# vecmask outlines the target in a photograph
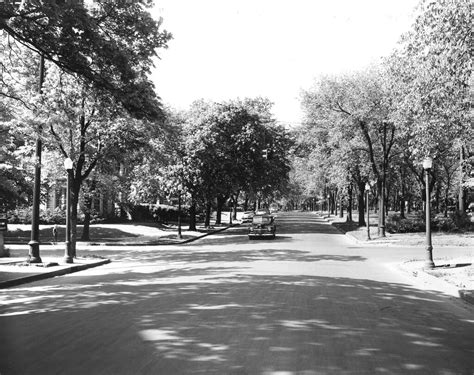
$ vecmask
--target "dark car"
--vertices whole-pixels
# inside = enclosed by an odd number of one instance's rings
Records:
[[[270,215],[265,214],[263,215],[254,215],[252,221],[251,225],[249,226],[248,233],[249,239],[268,237],[274,239],[276,231],[276,226],[274,222],[274,217]]]

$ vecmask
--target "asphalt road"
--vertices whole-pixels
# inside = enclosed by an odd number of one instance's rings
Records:
[[[261,374],[269,375],[364,374],[474,374],[474,316],[472,307],[438,291],[417,289],[402,273],[393,272],[392,263],[415,256],[418,249],[362,247],[310,213],[281,214],[277,220],[277,238],[273,240],[248,241],[243,227],[215,235],[188,245],[132,248],[108,248],[100,252],[113,260],[111,264],[65,276],[0,291],[0,375],[23,374]]]

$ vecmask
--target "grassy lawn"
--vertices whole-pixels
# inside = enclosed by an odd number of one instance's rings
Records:
[[[370,236],[372,241],[392,243],[397,242],[412,246],[423,245],[426,240],[426,235],[425,231],[413,233],[390,233],[386,230],[386,236],[382,237],[378,232],[378,218],[376,214],[370,213]],[[433,244],[444,246],[472,246],[474,249],[474,232],[470,231],[460,232],[447,232],[432,230],[432,238]],[[342,218],[331,216],[332,224],[344,232],[348,233],[360,241],[367,241],[367,226],[358,227],[357,212],[353,212],[353,222],[348,223],[345,216]],[[407,215],[408,219],[411,217]]]

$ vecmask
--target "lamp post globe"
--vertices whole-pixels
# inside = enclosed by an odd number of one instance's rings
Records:
[[[68,171],[73,169],[73,162],[69,157],[64,160],[64,168]]]
[[[423,168],[426,170],[428,170],[432,168],[433,160],[431,157],[426,157],[423,161]]]

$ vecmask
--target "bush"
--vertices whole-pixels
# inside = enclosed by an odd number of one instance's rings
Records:
[[[459,231],[459,227],[457,226],[451,215],[451,216],[447,217],[436,217],[433,222],[433,229],[440,231],[447,232],[455,232]]]
[[[58,207],[52,211],[50,210],[40,211],[40,224],[64,224],[66,221],[66,210],[62,210],[62,209]]]
[[[143,205],[133,205],[129,204],[126,208],[130,215],[133,221],[152,222],[152,221],[164,223],[171,222],[176,222],[178,219],[178,208],[173,206],[159,206],[151,205],[153,206]],[[181,208],[181,218],[183,222],[186,220],[189,215],[187,207],[183,206]]]
[[[455,232],[474,231],[474,223],[471,222],[469,216],[465,213],[457,211],[452,213],[447,217],[438,217],[434,220],[434,224],[439,231],[451,232]]]
[[[7,212],[8,223],[13,224],[31,224],[32,220],[32,207],[23,207]],[[40,210],[39,221],[40,224],[65,224],[66,215],[65,210],[59,209],[61,208],[57,208],[53,211],[49,210]]]
[[[425,222],[422,214],[418,214],[412,218],[402,218],[400,215],[396,214],[391,216],[387,219],[386,226],[387,231],[391,233],[412,233],[425,231]]]
[[[472,222],[471,223],[470,218],[466,212],[455,211],[451,216],[452,219],[454,223],[459,229],[472,231],[474,226]]]
[[[25,207],[23,208],[18,208],[7,212],[7,215],[8,223],[13,224],[26,224],[31,223],[32,219],[32,208],[30,207]]]
[[[137,221],[153,221],[153,216],[152,212],[148,206],[137,205],[135,206],[131,206],[130,209],[130,213],[132,217],[132,220]]]
[[[425,217],[423,212],[419,212],[412,218],[402,218],[397,214],[391,216],[387,219],[386,228],[389,233],[406,233],[423,232],[426,230]],[[436,230],[444,232],[460,232],[466,230],[473,230],[473,223],[471,223],[467,214],[456,212],[447,217],[441,217],[432,215],[431,220],[431,226],[432,230]]]
[[[99,212],[93,209],[90,213],[90,223],[93,224],[97,224],[102,223],[106,221],[106,219],[101,216],[100,216]]]

